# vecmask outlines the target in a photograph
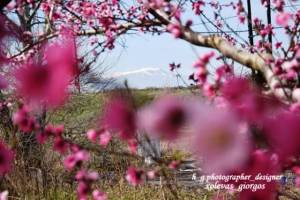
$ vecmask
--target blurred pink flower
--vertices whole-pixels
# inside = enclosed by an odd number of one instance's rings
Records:
[[[224,84],[221,89],[221,93],[225,99],[226,99],[233,110],[244,119],[252,123],[261,123],[261,122],[265,116],[275,111],[280,108],[281,104],[275,98],[263,96],[254,86],[250,84],[249,80],[242,78],[229,78]]]
[[[167,27],[167,31],[171,33],[171,35],[172,33],[174,37],[177,38],[181,37],[182,33],[180,24],[178,23],[171,24],[173,23],[169,24]]]
[[[3,77],[0,73],[0,90],[7,88],[8,84],[4,77],[4,75]]]
[[[39,103],[44,103],[49,106],[54,106],[61,105],[67,97],[67,88],[71,79],[70,74],[66,70],[62,69],[56,69],[52,66],[43,66],[32,63],[29,63],[24,65],[20,68],[16,70],[15,75],[17,82],[17,90],[19,94],[23,97],[30,103],[35,105],[39,105]]]
[[[154,178],[158,175],[157,172],[154,170],[149,170],[151,171],[147,171],[146,176],[147,174],[147,178],[151,180],[156,179]]]
[[[147,134],[169,140],[173,140],[180,136],[191,117],[193,106],[192,102],[186,101],[180,97],[172,96],[165,96],[158,99],[151,104],[141,109],[138,115],[138,122],[139,128],[144,129]]]
[[[104,127],[110,131],[115,132],[119,135],[121,139],[127,140],[132,138],[135,136],[136,126],[136,121],[135,123],[136,118],[135,113],[132,106],[130,106],[129,102],[122,98],[114,97],[116,98],[112,98],[110,102],[105,106],[105,109],[102,121]]]
[[[168,164],[168,168],[173,169],[173,170],[177,169],[180,163],[179,161],[174,160],[172,161]]]
[[[130,184],[134,186],[136,186],[143,183],[144,178],[144,174],[143,170],[140,170],[133,167],[129,167],[126,174],[125,178],[128,182]]]
[[[63,154],[67,151],[68,145],[68,143],[60,136],[56,136],[54,139],[53,145],[53,149],[61,154]]]
[[[29,59],[24,65],[17,69],[14,74],[17,81],[16,87],[19,94],[31,103],[39,105],[40,102],[50,107],[60,106],[66,99],[68,95],[68,87],[70,83],[78,73],[75,43],[74,38],[70,36],[62,35],[61,40],[55,42],[44,46],[44,49],[40,49],[41,56],[44,56],[43,62],[37,62],[33,59]]]
[[[109,143],[111,141],[112,137],[111,133],[110,132],[105,130],[105,131],[102,132],[99,137],[99,145],[105,148]]]
[[[208,108],[206,112],[199,116],[192,129],[191,141],[188,141],[188,144],[198,160],[200,161],[204,172],[208,174],[212,173],[221,174],[225,174],[243,166],[249,157],[251,149],[251,144],[249,136],[248,127],[237,119],[236,116],[228,111],[223,111],[211,108]]]
[[[300,136],[300,117],[298,113],[286,112],[282,112],[271,118],[265,120],[264,127],[264,132],[266,136],[267,142],[270,146],[272,150],[278,154],[281,161],[286,161],[292,156],[296,156],[296,157],[300,155],[300,148],[299,144]]]
[[[36,135],[37,140],[40,144],[44,144],[50,136],[57,137],[61,137],[62,134],[64,130],[64,126],[62,125],[55,126],[51,124],[47,124],[45,128]]]
[[[0,193],[0,200],[8,200],[8,194],[9,194],[7,190],[6,190]]]
[[[299,188],[300,188],[300,177],[298,175],[295,180],[295,186]]]
[[[22,132],[27,133],[32,132],[38,126],[35,120],[31,115],[30,117],[29,109],[27,106],[23,105],[21,105],[19,109],[14,114],[12,119],[14,124],[17,125]]]
[[[91,129],[89,130],[88,130],[86,134],[87,134],[87,137],[90,141],[95,142],[96,142],[97,138],[98,138],[99,134],[96,130],[92,129]]]
[[[77,188],[77,196],[79,200],[88,200],[88,194],[90,190],[90,185],[86,183],[83,181],[79,181]]]
[[[94,190],[92,194],[93,200],[107,200],[108,199],[106,194],[103,192],[98,190]]]
[[[69,170],[73,170],[74,168],[74,167],[78,166],[84,162],[89,160],[89,154],[88,152],[84,150],[79,150],[81,151],[76,152],[73,154],[67,156],[64,160],[64,167]]]
[[[14,155],[13,151],[9,149],[6,145],[6,144],[1,141],[0,142],[0,175],[4,175],[10,171],[12,167],[14,156]]]
[[[287,27],[289,22],[289,20],[293,19],[292,18],[292,15],[289,13],[285,12],[281,12],[277,14],[276,17],[276,23],[279,25],[283,27]]]
[[[81,181],[90,182],[95,181],[99,178],[99,174],[97,172],[93,171],[87,171],[83,169],[81,169],[81,170],[77,172],[76,177],[75,175],[76,180]]]
[[[135,139],[131,139],[127,141],[128,143],[129,150],[131,154],[136,154],[137,152],[138,144],[136,140]]]
[[[266,180],[258,179],[254,178],[259,175],[264,176],[280,175],[279,172],[280,168],[277,157],[269,152],[262,150],[256,150],[252,155],[250,159],[246,168],[238,173],[243,173],[247,175],[251,175],[251,180],[247,181],[242,181],[237,184],[248,184],[265,185],[265,188],[254,192],[250,189],[245,189],[240,192],[239,196],[239,200],[251,200],[255,199],[270,200],[275,200],[276,198],[277,183],[275,179],[268,182]]]

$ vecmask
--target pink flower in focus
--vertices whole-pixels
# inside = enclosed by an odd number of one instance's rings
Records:
[[[113,132],[117,132],[119,135],[121,139],[123,139],[127,140],[133,138],[135,134],[136,129],[135,118],[136,118],[135,113],[132,106],[130,106],[129,102],[121,98],[115,98],[111,99],[111,101],[104,107],[106,108],[104,112],[103,121],[102,120],[104,127]]]
[[[13,162],[14,156],[14,155],[13,151],[9,149],[6,145],[6,144],[1,141],[0,142],[0,175],[2,176],[9,172],[11,170]]]
[[[93,200],[107,200],[108,199],[106,194],[103,192],[98,190],[94,190],[92,194]]]
[[[134,186],[136,186],[143,183],[144,175],[144,174],[143,170],[139,170],[133,167],[129,167],[126,174],[125,178],[128,182],[130,184]]]
[[[171,140],[175,139],[181,134],[183,129],[187,124],[191,116],[191,110],[193,106],[190,102],[186,101],[179,97],[171,96],[166,96],[161,98],[160,98],[154,102],[150,105],[140,110],[138,117],[139,127],[145,130],[147,134],[156,136],[164,139]]]
[[[249,134],[247,126],[239,121],[236,116],[229,112],[208,108],[206,112],[199,116],[194,123],[192,139],[188,145],[190,145],[197,158],[198,158],[205,173],[210,174],[210,173],[225,174],[243,166],[247,160],[251,150],[251,143],[249,138]]]
[[[287,27],[290,19],[292,18],[292,15],[290,13],[284,12],[280,12],[282,13],[277,14],[276,19],[276,23],[279,25],[283,27]]]

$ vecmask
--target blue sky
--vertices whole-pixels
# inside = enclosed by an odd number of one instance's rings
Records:
[[[166,33],[159,36],[153,36],[149,34],[134,34],[126,36],[125,47],[118,46],[113,51],[109,52],[108,56],[105,62],[111,69],[107,72],[107,76],[113,76],[120,80],[128,79],[130,86],[140,88],[155,86],[155,87],[174,86],[178,85],[177,80],[172,73],[168,71],[168,64],[172,62],[181,63],[182,67],[180,73],[185,78],[194,71],[192,65],[194,63],[198,56],[205,52],[209,51],[209,49],[196,47],[184,41],[178,39],[174,39],[170,34]],[[235,30],[247,30],[247,25],[240,24],[235,16],[235,12],[230,8],[222,11],[223,17],[229,17],[228,22]],[[262,19],[266,19],[266,15],[265,8],[260,5],[260,0],[252,0],[253,13],[254,17],[258,17]],[[191,12],[187,12],[184,16],[184,19],[193,19],[195,26],[193,26],[194,30],[199,31],[206,31],[198,17],[193,16]],[[283,35],[281,29],[276,30],[275,37],[280,37],[281,39]],[[212,11],[204,10],[209,19],[213,19]],[[247,32],[238,34],[247,41]],[[228,0],[223,0],[222,3],[228,3]],[[213,30],[215,30],[212,26],[208,26]],[[225,26],[224,31],[228,30]]]

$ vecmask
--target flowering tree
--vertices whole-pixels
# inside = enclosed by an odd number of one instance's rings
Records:
[[[1,15],[0,40],[1,44],[0,63],[1,132],[3,137],[0,146],[0,172],[3,177],[17,164],[18,152],[15,144],[26,135],[34,135],[38,143],[43,144],[49,140],[53,145],[53,149],[63,156],[63,166],[74,175],[78,184],[77,191],[78,199],[87,199],[90,194],[94,200],[107,199],[106,194],[92,184],[98,179],[98,173],[88,170],[91,148],[77,143],[65,137],[63,125],[48,124],[45,118],[46,113],[64,104],[70,95],[70,86],[74,85],[73,90],[81,87],[80,80],[90,69],[104,51],[110,51],[114,49],[119,39],[130,33],[139,32],[157,34],[168,32],[177,40],[184,40],[192,45],[207,48],[208,52],[199,56],[194,65],[194,72],[191,72],[190,81],[200,89],[192,92],[202,94],[205,98],[194,95],[183,97],[168,95],[157,99],[146,107],[137,109],[129,94],[123,95],[114,95],[107,104],[97,127],[86,131],[87,138],[90,142],[99,144],[99,150],[106,147],[114,137],[126,142],[131,150],[127,152],[117,152],[124,156],[140,158],[135,152],[138,142],[137,131],[145,132],[145,138],[157,137],[168,142],[180,142],[199,162],[204,174],[239,175],[279,175],[290,169],[299,174],[299,149],[300,128],[299,103],[300,99],[299,72],[300,63],[299,36],[300,16],[294,1],[276,0],[260,0],[258,8],[267,14],[267,20],[253,17],[256,13],[250,8],[251,1],[154,0],[123,1],[119,0],[100,1],[92,0],[79,1],[71,0],[7,0],[0,3]],[[233,180],[231,191],[237,189],[238,199],[276,199],[279,194],[278,181],[246,180]],[[130,166],[127,171],[126,180],[133,186],[142,184],[145,178],[151,179],[157,175],[167,176],[166,168],[177,168],[178,162],[154,158],[157,168],[151,170]],[[243,184],[264,185],[260,190],[238,190]],[[244,67],[250,69],[248,75],[242,76],[237,71]],[[179,198],[173,184],[168,184],[174,198]],[[228,21],[227,12],[234,13],[235,21]],[[169,66],[171,71],[175,71],[181,65],[173,63]],[[231,27],[236,24],[246,28],[246,32]],[[248,34],[249,40],[244,36],[242,32]]]

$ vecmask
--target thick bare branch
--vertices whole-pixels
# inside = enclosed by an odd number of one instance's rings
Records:
[[[216,50],[226,57],[231,59],[240,64],[252,69],[260,71],[264,76],[273,94],[284,101],[290,101],[293,95],[293,90],[283,87],[279,80],[275,75],[272,70],[271,65],[269,61],[273,60],[273,56],[268,53],[253,53],[240,49],[233,45],[226,39],[218,35],[203,35],[200,33],[194,31],[188,27],[181,25],[181,33],[180,38],[188,42],[197,46],[215,49]],[[172,23],[169,16],[164,12],[160,10],[151,10],[152,15],[162,23],[167,26]]]

